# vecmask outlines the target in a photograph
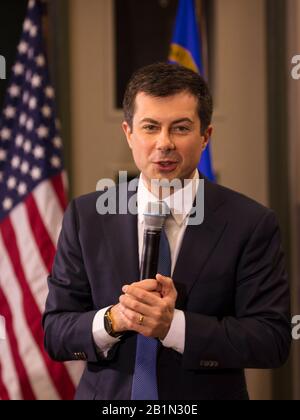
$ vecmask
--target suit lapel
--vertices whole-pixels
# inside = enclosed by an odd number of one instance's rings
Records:
[[[217,244],[226,226],[227,222],[223,217],[219,215],[217,211],[224,201],[220,196],[215,193],[216,186],[205,180],[205,209],[204,220],[201,225],[188,225],[186,229],[174,271],[173,278],[178,294],[176,305],[178,309],[184,308],[188,295],[194,284],[201,276],[201,272]]]
[[[126,284],[128,284],[139,280],[139,257],[138,244],[137,221],[137,215],[131,215],[133,214],[105,214],[104,219],[103,228],[107,245],[109,249],[112,260],[113,271],[117,281],[119,281],[121,287]],[[128,192],[128,199],[130,199],[135,192]]]

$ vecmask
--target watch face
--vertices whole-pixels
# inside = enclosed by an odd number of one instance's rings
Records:
[[[109,314],[109,310],[105,313],[104,318],[104,326],[107,333],[111,336],[115,338],[117,338],[121,336],[122,335],[121,333],[117,333],[113,331],[111,318],[110,318]]]
[[[104,326],[107,333],[111,335],[112,331],[112,327],[111,322],[108,316],[106,315],[108,314],[105,314],[104,319]]]

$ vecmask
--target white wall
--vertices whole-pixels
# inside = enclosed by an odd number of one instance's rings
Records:
[[[266,115],[266,57],[264,0],[216,0],[216,24],[215,33],[216,37],[215,76],[215,100],[216,104],[215,127],[213,142],[214,161],[217,169],[220,173],[220,182],[244,193],[264,203],[268,202],[267,187],[267,138]]]
[[[111,4],[111,0],[70,0],[71,75],[71,100],[72,108],[71,112],[72,126],[72,147],[73,151],[72,158],[74,194],[78,195],[95,190],[97,181],[101,178],[114,177],[115,173],[122,165],[124,169],[132,169],[131,157],[120,127],[122,119],[121,113],[114,113],[111,109],[112,94],[109,88],[112,84],[113,71],[112,56]]]

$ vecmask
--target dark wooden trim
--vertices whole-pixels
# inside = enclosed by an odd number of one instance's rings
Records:
[[[72,143],[70,89],[70,53],[69,30],[69,0],[52,0],[48,2],[48,44],[49,62],[51,77],[55,88],[56,96],[56,105],[58,114],[61,124],[61,135],[63,140],[65,167],[67,172],[69,183],[69,198],[73,198],[72,171]]]
[[[291,261],[290,208],[289,175],[288,164],[289,160],[288,137],[288,78],[287,65],[288,61],[287,52],[287,13],[286,0],[266,0],[266,20],[267,42],[267,98],[268,120],[269,194],[270,206],[275,210],[279,220],[282,234],[283,246],[286,254],[287,266],[291,274]],[[273,399],[292,399],[292,387],[291,362],[289,361],[284,367],[273,372]]]
[[[11,74],[11,69],[14,64],[17,51],[17,46],[20,40],[22,30],[22,26],[25,16],[27,8],[27,0],[1,0],[0,31],[0,55],[5,56],[6,66],[6,79],[0,79],[0,108],[1,110],[5,96],[7,87]]]

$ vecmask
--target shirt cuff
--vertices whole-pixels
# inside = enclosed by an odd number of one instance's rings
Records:
[[[185,316],[183,311],[175,309],[173,319],[168,333],[164,340],[161,341],[164,347],[171,348],[178,352],[182,354],[184,353],[185,339]]]
[[[107,357],[109,351],[114,345],[120,341],[121,339],[110,336],[106,331],[104,325],[104,314],[111,306],[102,309],[97,312],[93,320],[92,328],[93,338],[96,345],[105,358]]]

